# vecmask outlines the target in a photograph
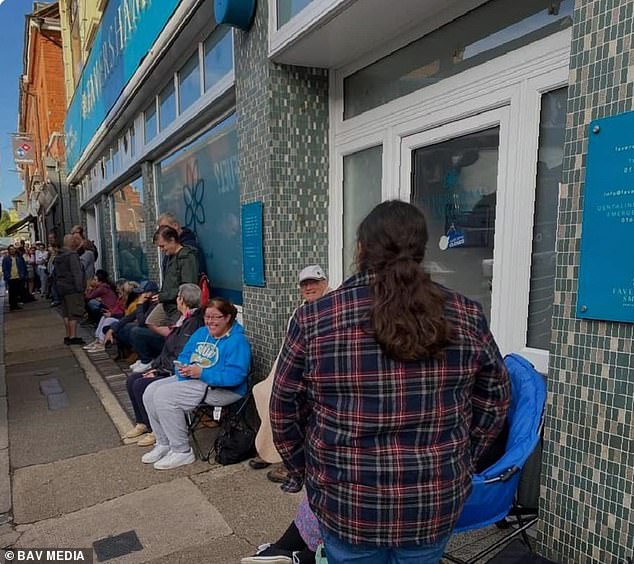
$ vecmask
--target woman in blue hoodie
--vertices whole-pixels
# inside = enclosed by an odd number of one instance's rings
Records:
[[[241,325],[236,320],[237,310],[233,304],[223,298],[213,298],[206,307],[204,316],[205,326],[193,333],[175,362],[175,375],[155,382],[148,386],[143,396],[143,400],[156,440],[156,446],[142,457],[142,463],[153,464],[156,469],[171,469],[194,462],[195,456],[190,446],[185,418],[185,414],[203,401],[214,406],[224,406],[235,402],[247,393],[247,378],[251,361],[251,348]]]

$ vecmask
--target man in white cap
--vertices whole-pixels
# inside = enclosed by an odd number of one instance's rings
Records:
[[[273,443],[269,414],[269,405],[277,360],[276,358],[268,377],[253,387],[253,392],[257,410],[261,420],[260,428],[256,437],[255,445],[259,456],[253,459],[249,463],[252,468],[257,469],[263,468],[273,463],[280,463],[281,459]],[[299,274],[299,288],[304,303],[310,303],[320,298],[330,290],[327,278],[322,268],[317,264],[306,266]],[[267,473],[267,479],[277,483],[283,483],[288,475],[283,465],[280,464]]]

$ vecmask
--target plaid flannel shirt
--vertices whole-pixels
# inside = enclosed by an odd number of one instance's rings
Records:
[[[416,361],[401,361],[388,358],[368,331],[371,302],[369,284],[372,274],[361,272],[318,301],[299,308],[291,320],[277,366],[270,407],[274,441],[294,481],[305,479],[310,504],[322,525],[346,542],[379,546],[408,546],[433,543],[450,534],[470,490],[473,464],[501,429],[509,403],[509,384],[503,361],[479,304],[446,289],[446,316],[454,331],[453,341],[440,356]]]

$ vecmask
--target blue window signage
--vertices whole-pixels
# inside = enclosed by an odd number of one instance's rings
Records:
[[[181,0],[109,0],[94,40],[92,47],[68,110],[65,124],[67,168],[72,170],[125,87],[173,14]]]
[[[630,322],[634,322],[634,217],[634,111],[590,122],[581,245],[577,317],[584,318]]]
[[[263,250],[263,202],[254,202],[249,204],[243,204],[241,216],[243,261],[243,278],[245,285],[263,287],[265,286]]]

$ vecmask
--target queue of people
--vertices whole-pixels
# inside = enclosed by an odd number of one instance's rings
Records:
[[[439,563],[469,490],[472,473],[503,429],[509,402],[509,382],[501,356],[480,305],[434,282],[422,267],[428,236],[425,219],[416,206],[395,200],[377,205],[357,228],[356,272],[337,289],[331,289],[320,265],[305,266],[298,278],[302,303],[290,317],[284,342],[268,377],[252,389],[261,423],[256,441],[258,456],[248,463],[254,469],[271,467],[266,476],[288,492],[306,491],[294,519],[281,538],[241,560],[242,564],[313,564],[322,545],[329,564]],[[161,288],[150,282],[112,284],[101,270],[87,286],[81,278],[85,271],[76,252],[76,234],[65,236],[63,250],[55,257],[54,276],[71,345],[74,341],[73,323],[86,307],[100,319],[90,351],[99,351],[112,342],[135,351],[138,359],[131,365],[127,383],[136,421],[124,438],[152,449],[142,454],[141,461],[163,471],[193,463],[195,456],[189,442],[185,414],[203,402],[218,407],[232,404],[246,396],[252,349],[232,303],[219,297],[201,305],[197,248],[172,215],[165,214],[153,241],[163,253]],[[3,261],[3,272],[10,289],[28,274],[26,262],[15,258],[15,249]]]

